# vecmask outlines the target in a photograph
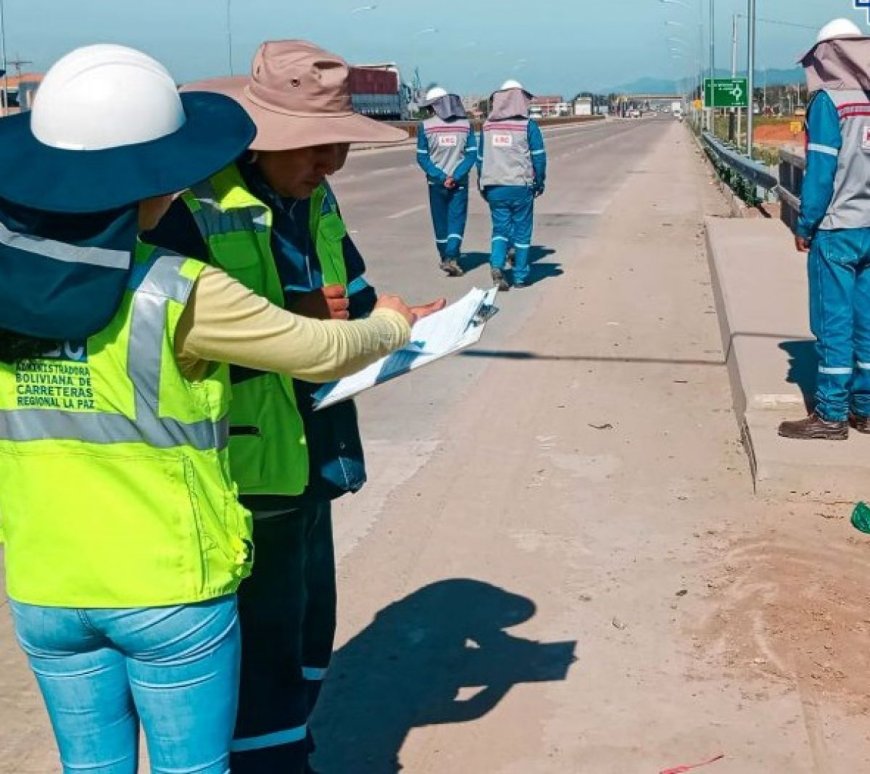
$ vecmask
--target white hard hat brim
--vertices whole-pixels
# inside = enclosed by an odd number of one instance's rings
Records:
[[[93,213],[119,209],[145,199],[178,192],[206,179],[242,155],[255,136],[256,127],[240,105],[224,95],[198,92],[180,95],[187,120],[175,133],[144,143],[90,151],[60,149],[39,143],[30,129],[30,113],[23,113],[0,120],[0,198],[33,209],[61,213]]]

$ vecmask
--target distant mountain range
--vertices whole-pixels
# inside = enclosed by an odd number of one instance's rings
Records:
[[[672,80],[650,77],[644,77],[631,82],[600,90],[599,93],[636,94],[662,94],[679,93],[683,91],[687,82],[686,79]],[[756,70],[755,81],[756,87],[779,85],[790,85],[804,83],[804,73],[801,67],[791,69],[780,69]],[[726,78],[731,76],[731,71],[720,70],[716,72],[716,77]],[[740,78],[745,74],[739,73]]]

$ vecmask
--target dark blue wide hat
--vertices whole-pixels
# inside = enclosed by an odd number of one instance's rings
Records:
[[[202,181],[241,155],[257,132],[244,110],[229,97],[206,93],[178,94],[171,76],[159,63],[135,49],[105,44],[76,49],[51,67],[37,92],[32,111],[0,119],[0,198],[17,204],[49,212],[90,213],[111,210],[155,196],[178,192]]]
[[[257,132],[243,108],[226,96],[209,93],[178,94],[173,78],[159,63],[136,49],[104,44],[77,49],[59,60],[48,72],[37,93],[31,112],[0,119],[0,329],[51,341],[81,340],[102,329],[111,320],[128,287],[138,229],[138,201],[179,192],[211,176],[241,156]]]

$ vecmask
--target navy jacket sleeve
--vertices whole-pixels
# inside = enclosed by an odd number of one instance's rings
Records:
[[[528,136],[529,146],[535,177],[535,187],[540,188],[544,187],[546,180],[546,175],[547,159],[543,136],[539,126],[534,120],[530,120],[528,124]]]
[[[468,132],[464,157],[454,173],[454,178],[461,182],[465,181],[471,170],[477,163],[478,151],[476,134],[472,128]]]
[[[795,232],[799,236],[809,239],[814,235],[825,216],[833,198],[835,181],[842,141],[838,111],[829,96],[823,92],[819,92],[810,103],[807,118],[807,164],[801,192],[801,208]]]
[[[174,200],[167,213],[153,230],[146,232],[142,235],[142,241],[172,251],[186,257],[195,258],[207,263],[211,263],[208,247],[197,226],[192,214],[180,197]]]
[[[447,175],[432,162],[423,124],[419,123],[417,129],[417,160],[420,167],[426,174],[429,179],[442,183],[447,179]]]

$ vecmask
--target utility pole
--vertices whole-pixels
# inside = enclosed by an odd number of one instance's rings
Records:
[[[737,77],[738,38],[738,19],[736,14],[734,14],[732,28],[732,79]],[[739,142],[740,107],[737,107],[730,112],[729,119],[729,138],[731,142]]]
[[[716,78],[715,71],[715,0],[709,0],[709,35],[710,57],[710,76],[711,81]],[[709,131],[714,134],[715,128],[715,108],[710,108]]]
[[[2,115],[5,117],[8,113],[8,80],[7,69],[8,71],[6,40],[5,27],[5,21],[4,0],[0,0],[0,44],[2,44],[3,95],[2,106]]]
[[[226,7],[227,46],[228,56],[228,63],[231,77],[234,75],[233,56],[232,31],[231,0],[227,0]]]
[[[753,159],[754,119],[754,80],[756,49],[756,0],[748,0],[748,34],[747,38],[748,44],[748,82],[749,102],[747,124],[747,154],[749,158]]]

